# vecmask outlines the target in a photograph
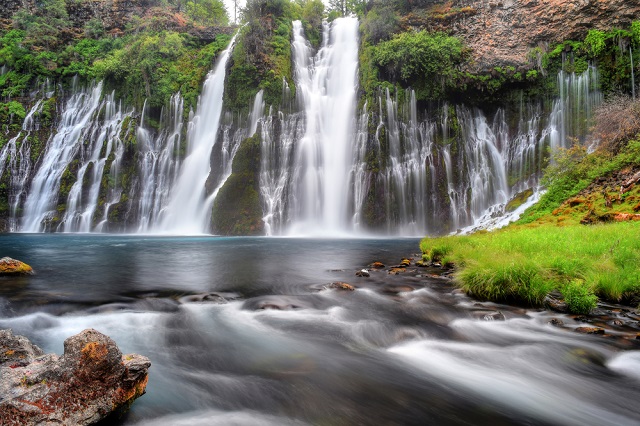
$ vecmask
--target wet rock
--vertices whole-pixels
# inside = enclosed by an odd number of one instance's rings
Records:
[[[495,311],[483,309],[484,310],[479,310],[471,311],[471,315],[476,319],[487,321],[504,321],[506,318],[501,311]]]
[[[568,313],[568,306],[563,299],[561,299],[554,295],[550,294],[545,297],[543,303],[546,308],[558,312],[563,313]]]
[[[295,297],[285,296],[262,296],[247,300],[243,303],[243,309],[247,309],[256,311],[259,310],[273,310],[286,311],[310,308],[314,308],[315,307],[312,299],[304,300]]]
[[[584,334],[592,334],[603,335],[605,331],[603,328],[597,327],[579,327],[575,329],[576,332]]]
[[[331,283],[328,287],[332,289],[340,290],[345,291],[354,291],[355,287],[347,283],[343,282],[333,282],[335,283]]]
[[[410,292],[415,290],[415,288],[411,286],[407,285],[388,285],[384,287],[383,286],[382,290],[384,293],[393,294],[397,294],[405,292]]]
[[[42,351],[23,337],[14,335],[9,331],[0,332],[0,340],[4,353],[8,352],[5,347],[22,349],[27,365],[17,366],[10,362],[0,364],[0,418],[11,420],[2,424],[13,425],[59,424],[68,425],[86,425],[96,423],[115,411],[125,409],[137,398],[145,393],[150,363],[148,358],[135,354],[123,356],[113,340],[91,328],[65,340],[63,357],[54,354],[42,355]]]
[[[400,266],[403,267],[407,267],[411,265],[411,260],[407,258],[403,258],[400,263]]]
[[[367,269],[363,269],[356,272],[355,275],[359,277],[370,277],[370,274],[368,270]]]
[[[375,269],[381,269],[385,267],[386,266],[382,263],[378,261],[377,261],[370,264],[369,267]]]
[[[401,268],[395,267],[397,268],[391,268],[388,272],[388,274],[393,275],[397,275],[406,272],[406,270],[405,268]]]
[[[220,295],[216,293],[207,293],[205,294],[201,294],[185,296],[179,299],[179,303],[207,303],[222,304],[227,303],[227,299]]]
[[[34,273],[32,267],[25,263],[15,259],[8,257],[4,257],[0,259],[0,275],[30,275]]]
[[[561,320],[557,318],[553,318],[548,321],[548,324],[555,326],[563,326],[564,324],[565,323]]]
[[[622,320],[616,319],[612,321],[612,325],[619,326],[623,326],[624,324],[624,322]]]
[[[636,339],[639,340],[640,340],[640,334],[639,332],[636,336]]]
[[[426,267],[430,266],[430,262],[428,261],[423,260],[419,260],[415,262],[415,265],[419,267]]]

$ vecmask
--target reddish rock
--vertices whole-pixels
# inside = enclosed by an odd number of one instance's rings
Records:
[[[353,286],[347,283],[343,282],[334,282],[329,285],[329,288],[346,291],[354,291],[355,289]]]
[[[605,330],[601,328],[597,327],[579,327],[575,329],[575,331],[584,334],[596,334],[600,335],[604,334]]]
[[[135,354],[123,356],[113,340],[92,328],[65,340],[63,357],[54,354],[42,355],[42,351],[22,336],[15,336],[8,330],[0,330],[0,353],[4,354],[0,368],[0,417],[3,425],[30,425],[43,424],[86,425],[98,422],[116,410],[127,408],[135,399],[144,394],[148,379],[149,358]]]

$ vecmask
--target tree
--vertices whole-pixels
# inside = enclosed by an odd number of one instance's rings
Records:
[[[229,19],[225,6],[222,0],[188,0],[185,5],[187,14],[196,24],[207,26],[228,25]]]

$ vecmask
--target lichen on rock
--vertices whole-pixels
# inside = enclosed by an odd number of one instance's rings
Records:
[[[117,410],[126,409],[135,399],[144,394],[148,378],[149,358],[135,354],[123,356],[113,340],[96,330],[88,329],[64,341],[64,354],[60,357],[54,354],[43,355],[43,351],[23,336],[16,336],[9,330],[0,330],[0,417],[3,425],[29,425],[54,423],[65,425],[86,425],[98,422]]]

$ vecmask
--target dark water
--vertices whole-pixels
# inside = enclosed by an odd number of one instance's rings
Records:
[[[38,275],[25,278],[0,278],[0,326],[29,337],[46,351],[61,353],[64,339],[90,326],[112,336],[124,353],[137,352],[150,357],[152,364],[147,392],[117,424],[170,425],[268,425],[299,424],[322,425],[510,425],[514,424],[615,425],[640,425],[640,345],[629,337],[630,330],[607,329],[609,337],[580,335],[571,329],[583,325],[566,316],[554,315],[565,323],[564,327],[549,326],[550,313],[472,301],[445,282],[424,275],[430,272],[412,267],[399,276],[373,271],[370,278],[356,278],[354,272],[375,260],[391,265],[418,250],[418,240],[327,240],[193,237],[182,238],[64,235],[1,235],[0,253],[31,263]],[[346,281],[358,287],[353,293],[324,288],[333,281]]]

